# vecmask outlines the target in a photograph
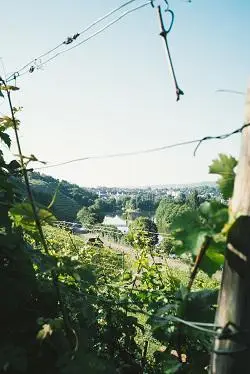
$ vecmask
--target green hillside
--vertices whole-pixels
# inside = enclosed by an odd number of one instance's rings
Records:
[[[45,175],[33,172],[34,173],[30,173],[30,182],[35,200],[39,205],[48,206],[51,202],[56,192],[56,197],[54,203],[51,208],[51,210],[58,220],[75,221],[77,213],[83,206],[88,206],[92,205],[97,197],[95,193],[66,181],[60,181],[50,176]],[[21,188],[22,193],[25,198],[26,192],[22,180],[16,180],[16,182]]]

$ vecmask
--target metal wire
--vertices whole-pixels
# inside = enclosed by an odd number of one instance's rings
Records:
[[[110,11],[103,16],[99,18],[92,23],[81,31],[82,32],[77,33],[72,37],[68,37],[67,39],[48,51],[42,54],[31,60],[23,66],[18,70],[7,77],[6,82],[12,81],[19,77],[29,73],[33,73],[35,69],[36,70],[42,67],[42,66],[58,57],[58,56],[67,52],[85,43],[106,30],[108,28],[119,21],[127,15],[133,12],[151,4],[151,1],[144,3],[125,12],[118,17],[89,36],[79,43],[73,46],[62,51],[57,53],[45,61],[37,62],[41,59],[49,55],[61,47],[65,45],[70,44],[76,40],[79,36],[85,33],[95,26],[120,10],[125,7],[139,0],[131,0],[124,3],[118,7]]]
[[[250,123],[244,125],[237,129],[229,133],[219,135],[215,136],[207,136],[200,139],[196,139],[187,141],[174,143],[175,144],[165,145],[160,147],[152,148],[136,151],[120,153],[108,154],[88,156],[73,159],[66,161],[40,167],[35,168],[32,170],[39,170],[53,168],[66,165],[77,162],[89,160],[107,159],[124,157],[133,156],[152,153],[159,152],[169,149],[192,144],[197,144],[194,151],[194,157],[196,154],[198,149],[203,142],[211,140],[223,140],[235,134],[242,132],[244,128],[250,126]]]

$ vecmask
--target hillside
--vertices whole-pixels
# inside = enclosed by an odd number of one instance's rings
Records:
[[[153,216],[160,200],[169,196],[173,198],[179,198],[186,200],[192,191],[196,190],[201,199],[207,199],[214,198],[220,193],[214,184],[206,184],[183,186],[185,185],[160,186],[157,188],[152,186],[147,188],[121,188],[117,187],[111,188],[106,187],[88,188],[83,188],[75,184],[70,183],[64,180],[60,181],[54,177],[30,171],[29,175],[32,191],[37,204],[44,207],[48,207],[55,196],[54,202],[51,208],[52,213],[56,216],[58,220],[73,222],[77,220],[77,213],[84,207],[90,207],[91,211],[103,215],[121,214],[129,208],[138,209],[142,212],[150,212]],[[22,180],[16,178],[16,183],[23,197],[26,198],[26,190]]]
[[[77,213],[83,206],[89,206],[93,204],[97,196],[94,192],[89,191],[74,184],[72,184],[66,181],[60,181],[50,176],[33,172],[29,175],[33,194],[36,201],[39,205],[48,206],[51,202],[56,192],[56,198],[54,203],[51,208],[51,210],[58,220],[75,221]],[[21,189],[22,193],[25,197],[26,192],[22,181],[17,179],[17,183]]]

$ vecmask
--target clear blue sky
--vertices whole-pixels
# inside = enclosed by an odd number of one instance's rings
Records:
[[[179,83],[185,94],[177,104],[172,81],[168,68],[164,46],[159,34],[159,24],[156,11],[149,6],[130,15],[95,39],[46,65],[43,70],[20,78],[18,84],[21,89],[13,98],[15,106],[22,105],[24,109],[20,117],[22,121],[20,132],[24,155],[34,154],[39,158],[53,163],[90,155],[138,150],[209,135],[227,132],[242,125],[244,117],[244,96],[214,93],[217,89],[226,88],[244,91],[249,83],[250,63],[249,32],[250,0],[193,0],[191,4],[178,0],[169,0],[176,17],[169,41]],[[80,30],[106,12],[121,4],[124,0],[73,0],[34,1],[28,0],[10,0],[1,3],[1,55],[7,72],[13,72],[29,60],[46,51]],[[212,159],[220,152],[229,153],[237,157],[240,143],[240,135],[228,140],[203,144],[194,159],[192,146],[173,149],[154,154],[119,159],[87,161],[43,171],[48,174],[85,186],[107,185],[112,186],[147,185],[194,182],[212,179],[207,172]],[[1,112],[6,112],[7,106],[5,102],[0,106]]]

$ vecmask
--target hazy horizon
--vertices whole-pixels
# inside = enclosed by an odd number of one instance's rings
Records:
[[[216,185],[216,180],[219,179],[214,176],[215,179],[212,181],[201,181],[186,183],[173,183],[161,184],[141,185],[115,185],[117,186],[111,185],[91,185],[93,186],[87,185],[79,185],[80,187],[87,188],[97,188],[95,189],[102,188],[114,188],[135,189],[156,188],[161,188],[175,186],[189,186],[212,185]],[[42,173],[41,171],[40,175],[50,176],[54,177],[50,174]],[[73,184],[78,184],[74,182],[72,182],[68,181],[70,180],[64,179],[66,181]]]

